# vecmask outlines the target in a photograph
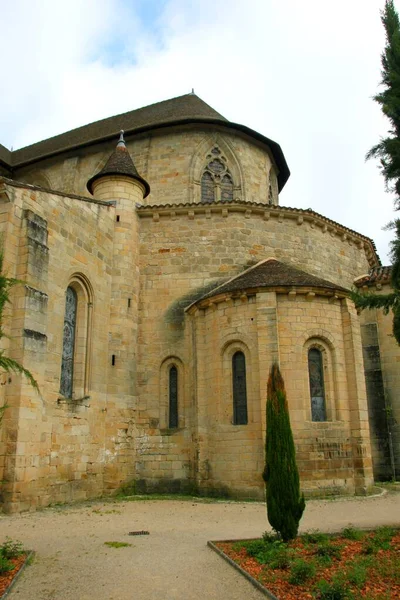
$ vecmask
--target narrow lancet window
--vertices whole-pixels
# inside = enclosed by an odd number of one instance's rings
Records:
[[[202,176],[201,185],[201,199],[203,203],[212,203],[214,200],[214,182],[212,178],[211,174],[206,171]]]
[[[77,310],[77,295],[75,291],[72,287],[68,287],[66,293],[66,298],[64,324],[63,337],[62,362],[61,371],[60,392],[64,397],[71,398],[73,391],[73,373],[75,342],[75,337]]]
[[[325,395],[323,369],[323,361],[322,352],[316,348],[311,348],[308,353],[308,365],[310,386],[311,406],[311,410],[312,420],[317,422],[326,421],[326,414]]]
[[[233,424],[238,425],[244,425],[248,423],[247,406],[246,372],[245,354],[239,351],[233,355],[232,362],[233,395]]]
[[[175,365],[170,367],[169,374],[169,428],[178,428],[178,371]]]
[[[222,179],[221,184],[221,201],[224,202],[232,202],[233,198],[233,183],[230,175],[226,174]]]

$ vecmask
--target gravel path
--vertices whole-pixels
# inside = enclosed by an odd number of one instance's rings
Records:
[[[13,592],[9,595],[10,600],[166,600],[260,600],[265,597],[206,546],[207,540],[229,539],[258,536],[267,529],[266,510],[264,504],[216,503],[205,503],[194,501],[151,501],[107,503],[99,502],[20,515],[0,516],[0,541],[7,536],[23,541],[24,545],[36,551],[35,561],[25,571]],[[390,493],[380,497],[342,499],[327,501],[309,501],[301,525],[302,530],[319,528],[326,531],[333,531],[350,524],[365,527],[387,524],[400,524],[400,493]],[[111,548],[104,545],[108,540],[131,543],[131,547]],[[150,536],[130,537],[128,531],[149,530]]]

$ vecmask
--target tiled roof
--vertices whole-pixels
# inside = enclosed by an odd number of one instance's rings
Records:
[[[274,141],[243,125],[232,123],[193,93],[157,103],[92,123],[11,152],[5,148],[4,161],[10,168],[17,168],[56,154],[108,140],[117,135],[122,128],[129,135],[167,126],[197,123],[208,123],[223,126],[243,132],[267,145],[272,153],[278,169],[278,177],[279,189],[282,189],[290,174],[287,164],[280,146]],[[0,161],[2,158],[2,151],[0,147]]]
[[[347,293],[348,290],[329,281],[312,275],[297,268],[272,258],[264,260],[228,281],[212,290],[201,298],[199,299],[202,300],[222,294],[226,294],[235,293],[252,289],[276,287],[294,288],[295,287],[307,287],[316,288]]]
[[[374,285],[379,284],[391,284],[391,278],[392,266],[378,266],[372,268],[369,274],[357,279],[354,283],[358,287]]]
[[[11,162],[11,152],[6,148],[2,145],[0,143],[0,162],[2,162],[9,166]]]
[[[140,182],[144,185],[145,189],[144,198],[150,193],[150,187],[146,180],[145,180],[139,175],[130,155],[126,147],[124,142],[120,142],[101,171],[93,176],[87,183],[88,191],[93,194],[92,185],[94,182],[104,176],[119,175],[127,176]]]

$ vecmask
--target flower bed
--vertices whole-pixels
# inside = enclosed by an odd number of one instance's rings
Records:
[[[263,539],[254,540],[214,542],[216,548],[248,574],[256,584],[280,600],[388,600],[400,598],[400,530],[385,527],[372,531],[363,531],[349,528],[334,536],[315,532],[308,533],[287,544],[271,535],[265,534]]]
[[[13,584],[21,571],[33,554],[33,552],[29,552],[24,549],[21,542],[12,540],[9,537],[0,547],[0,599],[5,598],[10,590]]]

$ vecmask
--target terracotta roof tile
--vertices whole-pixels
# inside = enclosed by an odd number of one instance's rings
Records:
[[[367,286],[379,284],[391,284],[391,278],[392,266],[378,266],[372,268],[369,274],[357,279],[354,284],[358,287]]]

